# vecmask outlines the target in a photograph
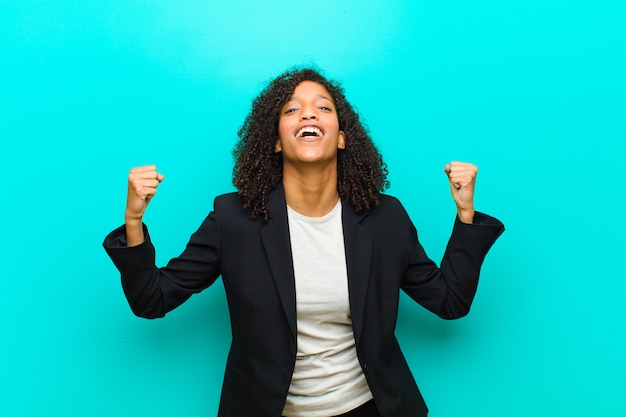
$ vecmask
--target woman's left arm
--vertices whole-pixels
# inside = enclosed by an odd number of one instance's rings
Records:
[[[473,198],[477,167],[469,163],[452,162],[443,168],[449,179],[451,193],[457,208],[457,217],[444,255],[439,267],[433,264],[427,257],[418,240],[416,231],[412,223],[409,223],[408,233],[409,261],[408,269],[402,288],[407,294],[429,310],[446,319],[460,318],[468,313],[476,292],[481,266],[488,251],[504,230],[504,226],[499,220],[474,210]]]

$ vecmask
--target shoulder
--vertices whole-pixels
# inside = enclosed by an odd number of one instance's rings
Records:
[[[383,205],[393,207],[400,207],[402,206],[399,200],[399,199],[394,196],[386,194],[381,194],[380,197],[379,201],[379,205]]]
[[[244,207],[244,202],[241,196],[236,192],[232,192],[219,195],[214,199],[213,211],[217,214],[222,216],[229,215],[237,215],[249,212]]]
[[[260,219],[252,219],[250,208],[246,208],[243,198],[236,192],[232,192],[217,196],[214,200],[214,206],[212,211],[209,216],[213,217],[220,224],[236,225],[243,226],[249,224],[257,224]]]
[[[381,227],[385,228],[406,227],[410,222],[408,214],[398,198],[385,194],[381,194],[377,205],[360,214],[356,214],[359,222],[364,225],[369,225],[372,227]]]
[[[401,214],[406,215],[406,211],[403,206],[399,199],[394,196],[389,195],[385,194],[381,194],[380,196],[378,205],[370,209],[370,213],[374,215],[380,214],[384,215],[397,214]]]
[[[217,208],[217,206],[239,205],[243,206],[243,200],[237,192],[230,192],[232,193],[227,193],[219,195],[214,199],[214,204]]]

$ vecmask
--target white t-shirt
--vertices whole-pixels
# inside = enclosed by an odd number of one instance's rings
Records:
[[[297,317],[297,355],[295,367],[283,415],[287,417],[313,417],[335,415],[347,412],[370,400],[372,396],[357,358],[350,311],[340,199],[334,209],[323,217],[306,217],[288,207],[288,216],[296,285]]]

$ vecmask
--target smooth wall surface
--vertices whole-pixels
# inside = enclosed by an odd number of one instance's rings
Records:
[[[0,416],[215,416],[230,336],[226,304],[221,281],[162,319],[151,321],[134,317],[124,300],[117,273],[101,247],[104,236],[123,221],[127,171],[133,166],[154,162],[167,177],[146,216],[161,265],[178,253],[212,207],[213,196],[231,190],[232,147],[252,100],[271,78],[293,65],[313,64],[343,83],[349,98],[361,113],[390,168],[391,190],[406,206],[432,259],[441,258],[455,213],[442,166],[450,160],[467,160],[479,165],[476,207],[501,219],[508,228],[486,259],[477,297],[470,316],[451,323],[438,319],[403,297],[397,335],[433,416],[626,416],[626,326],[623,161],[626,156],[626,3],[620,0],[574,1],[276,1],[23,1],[0,3],[0,195],[1,201]]]

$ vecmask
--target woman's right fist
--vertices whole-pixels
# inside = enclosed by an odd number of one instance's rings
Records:
[[[141,220],[148,204],[153,196],[156,194],[156,190],[159,184],[164,180],[164,176],[156,171],[156,166],[152,165],[143,166],[132,168],[128,176],[128,188],[126,212],[126,220]]]

